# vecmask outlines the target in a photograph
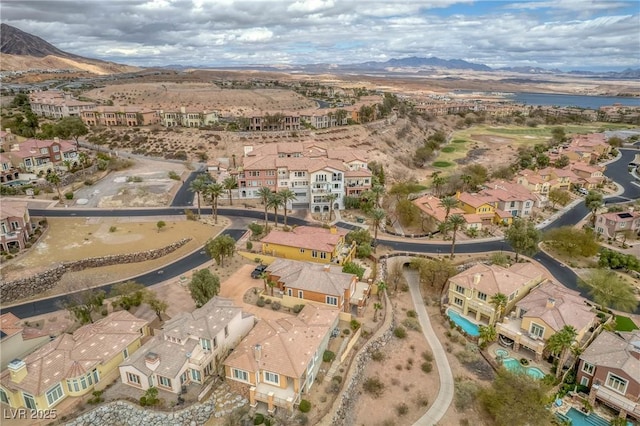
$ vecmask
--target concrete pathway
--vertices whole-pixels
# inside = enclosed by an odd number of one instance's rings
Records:
[[[419,287],[419,278],[417,271],[405,270],[404,274],[409,286],[410,292],[419,321],[424,335],[431,348],[436,366],[439,376],[439,391],[437,396],[432,405],[423,416],[414,423],[414,425],[425,426],[431,426],[436,424],[444,417],[452,402],[454,394],[454,381],[451,369],[444,349],[437,337],[431,325]],[[404,258],[395,258],[399,261],[407,260]]]

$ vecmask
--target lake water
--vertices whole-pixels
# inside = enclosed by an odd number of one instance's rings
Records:
[[[536,106],[539,105],[566,107],[570,106],[589,109],[597,109],[603,106],[609,106],[617,103],[628,106],[635,106],[640,107],[640,98],[622,97],[593,96],[581,95],[556,94],[519,92],[507,97],[507,99],[516,103]]]

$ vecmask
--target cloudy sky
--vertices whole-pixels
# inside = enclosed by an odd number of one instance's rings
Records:
[[[620,70],[628,67],[640,68],[640,0],[537,0],[533,1],[409,0],[81,0],[22,1],[3,0],[0,9],[1,21],[43,38],[63,50],[84,56],[143,66],[176,64],[218,66],[257,64],[354,63],[412,56],[462,59],[495,67],[514,66],[534,66],[563,69]]]

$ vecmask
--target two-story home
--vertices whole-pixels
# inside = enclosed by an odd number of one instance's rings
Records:
[[[604,331],[594,340],[580,356],[577,371],[576,383],[590,387],[589,400],[594,407],[597,401],[618,410],[622,418],[629,416],[640,422],[640,330],[635,330],[631,332],[614,332]]]
[[[255,317],[242,311],[242,309],[234,305],[232,300],[219,297],[214,297],[204,305],[191,313],[183,313],[165,323],[162,330],[156,333],[154,337],[142,346],[138,352],[119,365],[120,376],[123,383],[144,390],[152,386],[174,393],[180,393],[184,387],[193,384],[198,386],[217,373],[225,356],[233,349],[255,324]]]
[[[486,188],[480,191],[480,195],[485,195],[488,199],[495,200],[491,203],[496,206],[496,211],[502,211],[508,213],[513,217],[530,217],[534,207],[541,207],[541,201],[536,195],[520,184],[502,181],[497,181],[488,183]]]
[[[341,265],[352,260],[355,254],[356,244],[346,244],[345,238],[347,231],[333,227],[329,229],[309,226],[298,226],[289,231],[272,229],[269,234],[261,239],[263,254],[281,258],[319,263],[331,263]]]
[[[529,290],[545,279],[543,271],[532,263],[518,263],[506,268],[496,265],[477,264],[449,279],[448,296],[448,306],[467,318],[477,323],[494,324],[498,318],[498,313],[495,306],[491,304],[491,298],[499,293],[507,296],[508,302],[503,312],[509,312],[519,300],[528,294]]]
[[[80,101],[73,98],[70,93],[66,93],[58,90],[49,90],[47,91],[34,92],[29,94],[30,107],[33,113],[37,115],[52,118],[60,118],[74,116],[79,118],[82,112],[94,108],[98,105],[93,102]]]
[[[33,232],[34,228],[32,224],[26,201],[19,201],[10,200],[0,203],[0,251],[6,252],[10,252],[22,250],[26,247],[27,243]]]
[[[106,126],[124,126],[131,127],[143,125],[151,125],[160,123],[159,112],[139,107],[133,107],[99,106],[94,109],[82,111],[81,118],[86,125],[92,127],[97,125]]]
[[[267,279],[274,282],[278,292],[282,297],[284,306],[292,306],[303,303],[307,300],[324,304],[335,307],[344,312],[358,315],[365,307],[370,290],[369,284],[358,281],[357,275],[343,273],[341,267],[328,264],[321,264],[284,259],[277,259],[266,268]]]
[[[51,409],[67,397],[77,397],[102,389],[117,377],[119,364],[125,360],[141,346],[142,339],[149,334],[147,321],[137,318],[126,311],[117,311],[94,323],[81,327],[72,334],[63,334],[22,359],[13,359],[0,375],[0,400],[14,408],[24,407],[33,410]]]
[[[587,336],[590,328],[594,326],[597,320],[596,313],[587,305],[586,301],[578,292],[548,280],[535,287],[521,300],[515,304],[515,308],[511,314],[496,324],[496,330],[500,344],[511,347],[516,351],[522,348],[528,349],[534,353],[537,361],[542,359],[545,342],[554,334],[560,331],[565,326],[572,326],[577,330],[576,341],[579,345]]]
[[[474,214],[479,217],[483,226],[487,226],[493,223],[496,224],[510,224],[514,217],[509,213],[497,208],[497,200],[493,197],[478,193],[458,192],[456,196],[459,202],[460,209],[461,209],[467,214]]]
[[[55,138],[51,140],[28,139],[21,143],[12,145],[11,150],[5,154],[10,158],[13,165],[23,171],[38,174],[46,174],[54,172],[56,168],[64,167],[66,170],[65,161],[77,166],[79,157],[77,151],[76,144],[70,140],[62,140]]]
[[[10,361],[21,358],[43,345],[51,340],[50,335],[46,332],[32,327],[28,327],[20,324],[20,319],[11,313],[5,313],[0,316],[0,369],[4,370]]]
[[[588,164],[580,163],[575,163],[570,166],[571,170],[579,177],[578,184],[588,189],[595,189],[596,187],[604,182],[604,177],[603,172],[605,168],[604,166],[592,166]]]
[[[265,403],[271,414],[279,407],[292,413],[294,406],[299,404],[302,395],[310,391],[322,362],[322,356],[327,347],[333,330],[338,324],[340,311],[331,307],[308,303],[296,317],[285,317],[277,320],[261,319],[224,362],[226,381],[233,390],[248,398],[253,408],[259,403]]]
[[[443,223],[447,217],[446,209],[441,206],[441,200],[433,195],[428,194],[411,201],[417,207],[418,207],[423,215],[433,218],[438,223]],[[468,213],[457,206],[449,210],[449,216],[454,215],[461,215],[466,221],[465,229],[481,229],[483,221],[481,217],[474,213]]]
[[[0,183],[6,183],[18,180],[19,178],[19,170],[13,166],[11,159],[5,153],[0,153]]]
[[[610,238],[617,239],[620,234],[629,233],[636,233],[640,232],[640,212],[634,211],[628,211],[626,212],[617,212],[601,213],[596,215],[595,229],[597,233],[606,238]]]

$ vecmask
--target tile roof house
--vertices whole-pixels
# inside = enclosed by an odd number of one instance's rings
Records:
[[[242,341],[224,362],[226,380],[233,390],[249,398],[251,406],[255,407],[259,402],[266,404],[269,412],[273,413],[277,406],[292,412],[294,406],[298,404],[302,395],[308,393],[314,382],[322,361],[322,356],[328,345],[331,335],[339,320],[339,311],[330,307],[308,303],[296,317],[287,317],[276,320],[260,320],[254,328]]]
[[[72,97],[70,93],[66,93],[59,90],[49,90],[30,93],[29,98],[30,105],[32,112],[39,116],[54,118],[60,118],[74,116],[79,117],[82,111],[93,109],[98,105],[94,102],[86,102],[77,100]]]
[[[581,342],[585,339],[597,320],[596,314],[579,292],[569,289],[552,281],[545,281],[534,288],[516,304],[510,316],[505,317],[503,321],[496,324],[496,331],[502,344],[510,346],[517,351],[521,346],[534,352],[537,360],[542,359],[545,342],[554,334],[558,332],[566,325],[573,326],[577,332],[576,341]]]
[[[20,319],[11,313],[5,313],[0,316],[0,369],[4,370],[10,361],[21,358],[51,340],[49,334],[39,329],[20,325]]]
[[[605,176],[604,178],[603,172],[606,168],[603,166],[592,166],[587,164],[579,163],[575,163],[569,166],[572,172],[574,172],[579,178],[577,183],[581,186],[589,189],[593,189],[604,182]]]
[[[26,201],[18,201],[10,200],[0,202],[0,251],[9,252],[24,250],[35,228],[31,221],[27,203]]]
[[[3,153],[0,153],[0,183],[5,183],[18,180],[19,178],[19,170],[13,166],[11,159],[9,156]]]
[[[542,269],[531,263],[518,263],[506,268],[496,265],[477,264],[449,279],[448,306],[454,309],[477,323],[484,322],[488,324],[494,324],[498,317],[495,307],[490,303],[491,297],[499,293],[504,294],[509,299],[504,312],[511,310],[515,304],[527,294],[531,288],[543,281],[546,277]]]
[[[485,188],[480,191],[480,194],[484,195],[490,199],[493,199],[496,210],[508,213],[513,217],[530,217],[534,207],[541,207],[541,199],[528,189],[521,184],[503,181],[496,181],[487,183]]]
[[[68,161],[73,165],[78,163],[78,155],[75,142],[71,140],[61,140],[57,137],[52,140],[48,140],[28,139],[18,144],[13,144],[8,152],[4,153],[11,159],[12,165],[23,171],[31,173],[42,174],[54,172],[58,168],[62,168],[67,169],[63,162]]]
[[[255,325],[255,317],[242,311],[240,307],[235,306],[232,300],[219,297],[214,297],[203,306],[190,313],[183,313],[165,323],[162,330],[156,332],[155,336],[143,345],[137,353],[119,365],[121,381],[128,385],[145,390],[152,386],[174,393],[180,393],[183,388],[191,384],[201,386],[210,377],[216,375],[224,358]]]
[[[309,226],[300,226],[287,231],[276,229],[272,229],[269,234],[261,239],[262,247],[262,253],[281,258],[322,263],[331,263],[341,265],[351,260],[355,254],[356,244],[347,245],[345,239],[347,231],[333,227],[329,229]]]
[[[333,306],[344,312],[350,313],[355,312],[357,316],[364,307],[371,289],[368,283],[359,282],[356,275],[343,273],[341,267],[328,264],[321,264],[283,259],[277,259],[265,269],[269,279],[276,283],[276,288],[282,299],[282,303],[286,306],[292,306],[303,303],[307,300]]]
[[[0,375],[0,399],[12,407],[25,407],[29,409],[51,409],[68,396],[82,396],[94,390],[102,389],[117,376],[118,366],[140,347],[142,339],[148,335],[148,321],[139,319],[126,311],[117,311],[94,323],[83,326],[71,334],[63,334],[22,359],[14,359]]]
[[[621,412],[620,417],[624,418],[628,415],[640,421],[640,330],[635,330],[631,332],[613,332],[605,331],[598,335],[595,339],[579,357],[576,382],[584,386],[590,387],[589,402],[595,406],[596,401],[600,402]]]
[[[640,232],[640,212],[634,211],[628,211],[626,212],[617,212],[601,213],[596,215],[595,229],[597,233],[607,238],[617,239],[619,235],[628,231],[632,233],[636,233]]]
[[[465,214],[477,214],[481,219],[483,225],[489,225],[493,223],[498,224],[511,224],[513,217],[510,212],[507,212],[498,208],[498,199],[491,194],[481,193],[458,192],[456,196],[460,204],[460,208],[465,211]]]

